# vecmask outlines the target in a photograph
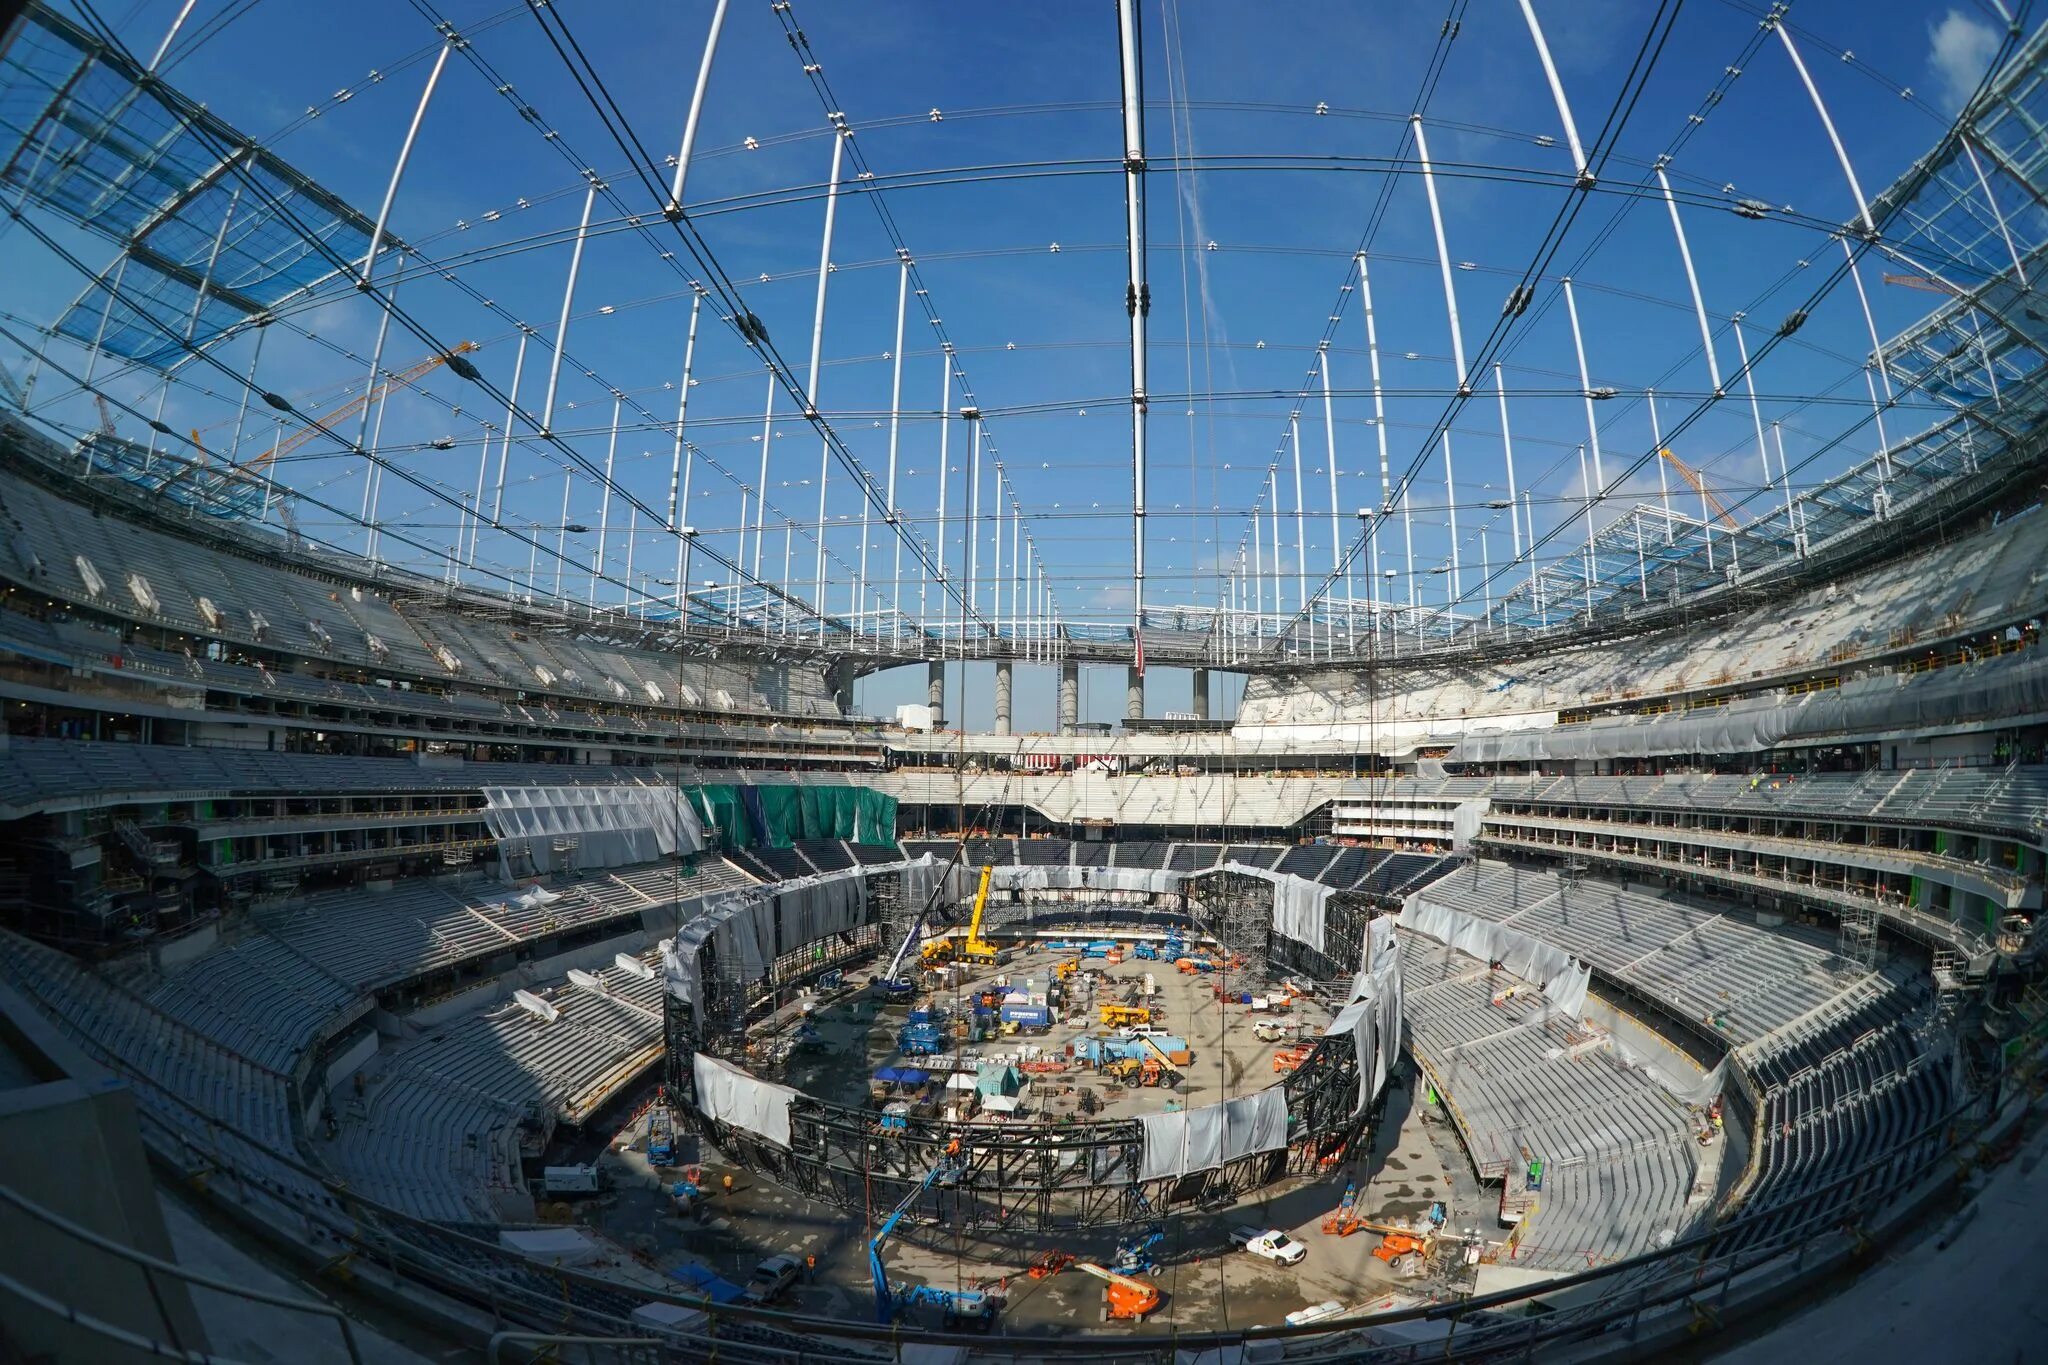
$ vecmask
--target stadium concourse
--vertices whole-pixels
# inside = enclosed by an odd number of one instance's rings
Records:
[[[2031,296],[2048,263],[2048,33],[2027,4],[1899,18],[1848,4],[1587,17],[1533,0],[1375,17],[1119,3],[1094,17],[909,8],[902,23],[722,0],[610,20],[561,3],[479,15],[384,3],[315,29],[298,6],[34,3],[0,28],[0,1155],[0,1355],[57,1360],[414,1359],[801,1362],[1647,1360],[1772,1350],[1808,1321],[1901,1343],[1899,1273],[2041,1215],[2036,1179],[2048,1017],[2041,920],[2048,869],[2048,320]],[[2022,1358],[2024,1322],[1955,1293],[1954,1354]]]

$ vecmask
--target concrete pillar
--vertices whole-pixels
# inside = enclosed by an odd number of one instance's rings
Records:
[[[939,729],[944,723],[945,686],[945,664],[941,661],[928,662],[928,703],[932,711],[934,727]]]
[[[994,689],[994,712],[995,734],[1008,735],[1012,733],[1012,693],[1013,687],[1012,660],[1000,659],[995,662]]]
[[[1143,720],[1145,713],[1145,696],[1143,675],[1136,667],[1129,667],[1127,671],[1126,702],[1126,720]]]
[[[1072,662],[1062,663],[1059,683],[1057,711],[1059,734],[1070,735],[1076,732],[1079,716],[1079,664]]]
[[[1206,721],[1210,719],[1211,709],[1209,669],[1197,668],[1191,671],[1191,710],[1198,720]]]

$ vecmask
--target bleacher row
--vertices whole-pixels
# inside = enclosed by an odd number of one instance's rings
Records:
[[[559,1017],[547,1022],[515,1001],[460,1019],[416,1042],[379,1055],[366,1072],[363,1096],[343,1104],[336,1139],[314,1145],[330,1167],[364,1195],[420,1217],[451,1222],[495,1220],[492,1195],[520,1189],[518,1158],[523,1127],[542,1137],[553,1120],[578,1121],[608,1094],[608,1085],[640,1069],[661,1042],[659,975],[644,977],[613,965],[593,974],[597,989],[570,983],[542,993]]]
[[[1477,715],[1564,710],[1629,696],[1651,697],[1730,682],[1774,677],[1848,658],[1877,654],[1922,639],[1950,638],[2040,615],[2048,602],[2048,582],[2040,568],[2048,559],[2048,514],[2037,508],[1922,554],[1809,590],[1773,608],[1708,625],[1484,666],[1405,671],[1396,680],[1355,670],[1294,676],[1252,675],[1240,713],[1239,726],[1454,720]]]
[[[0,524],[6,544],[0,572],[41,592],[127,620],[166,626],[198,637],[237,639],[300,658],[323,659],[370,670],[502,687],[530,693],[675,709],[829,717],[839,714],[820,670],[775,666],[758,669],[595,641],[537,627],[524,630],[412,601],[401,610],[380,585],[349,581],[350,563],[284,568],[285,545],[251,542],[248,556],[208,547],[137,518],[91,510],[11,469],[0,476]],[[438,597],[440,590],[421,584],[421,598]]]
[[[1391,897],[1421,884],[1456,862],[1448,856],[1319,843],[1286,845],[1222,844],[1151,841],[1111,842],[976,837],[967,840],[963,860],[968,866],[1004,865],[1144,867],[1190,873],[1232,863],[1294,875],[1339,889]],[[943,863],[957,848],[955,840],[905,839],[903,845],[912,857],[928,852]]]
[[[1929,1150],[1938,1137],[1924,1132],[1948,1106],[1947,1044],[1932,1025],[1931,989],[1906,965],[1892,962],[1872,972],[1836,957],[1821,937],[1787,926],[1768,928],[1719,908],[1591,880],[1574,880],[1482,860],[1425,886],[1414,898],[1490,919],[1564,949],[1605,974],[1730,1040],[1733,1063],[1747,1070],[1763,1096],[1755,1177],[1744,1202],[1749,1211],[1775,1208],[1880,1158],[1906,1164]]]
[[[1435,941],[1401,930],[1406,1015],[1412,1048],[1444,1098],[1483,1178],[1501,1178],[1512,1164],[1539,1157],[1546,1168],[1538,1206],[1516,1239],[1515,1265],[1538,1270],[1577,1270],[1637,1255],[1684,1233],[1705,1207],[1689,1111],[1652,1076],[1620,1059],[1598,1034],[1548,1012],[1534,986]]]

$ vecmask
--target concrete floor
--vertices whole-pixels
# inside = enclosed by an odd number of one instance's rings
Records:
[[[1399,1279],[1371,1254],[1377,1236],[1325,1237],[1319,1226],[1355,1177],[1366,1216],[1391,1220],[1423,1213],[1435,1200],[1447,1203],[1453,1228],[1475,1223],[1494,1233],[1492,1206],[1465,1169],[1456,1181],[1446,1161],[1462,1165],[1453,1137],[1433,1132],[1402,1083],[1391,1093],[1382,1130],[1342,1168],[1316,1179],[1288,1178],[1233,1208],[1169,1214],[1160,1272],[1149,1277],[1167,1296],[1148,1326],[1195,1330],[1279,1324],[1289,1312],[1332,1299],[1356,1311],[1385,1310],[1450,1288]],[[629,1128],[608,1153],[615,1191],[583,1209],[583,1216],[666,1267],[691,1258],[739,1281],[761,1257],[781,1252],[818,1257],[816,1281],[796,1289],[793,1306],[821,1315],[870,1319],[875,1311],[866,1249],[871,1225],[890,1210],[877,1207],[869,1220],[849,1218],[703,1151],[703,1181],[714,1191],[732,1174],[732,1195],[715,1194],[702,1222],[678,1219],[644,1156],[644,1133]],[[1185,976],[1157,962],[1128,961],[1104,971],[1085,1014],[1041,1037],[1013,1035],[967,1049],[993,1057],[1034,1044],[1049,1054],[1100,1028],[1094,1006],[1151,973],[1157,985],[1158,1025],[1188,1039],[1195,1055],[1179,1087],[1127,1089],[1084,1071],[1042,1077],[1027,1109],[1052,1120],[1077,1110],[1077,1087],[1094,1089],[1104,1118],[1159,1112],[1171,1101],[1199,1106],[1279,1082],[1271,1064],[1276,1045],[1255,1038],[1250,1009],[1218,1004],[1211,976]],[[1132,1331],[1130,1324],[1099,1324],[1100,1282],[1073,1269],[1041,1282],[1023,1273],[1044,1242],[934,1244],[937,1229],[909,1229],[885,1247],[890,1278],[962,1289],[1008,1284],[1007,1332]],[[855,993],[820,1008],[811,1015],[824,1047],[789,1057],[777,1079],[842,1104],[866,1101],[868,1079],[879,1066],[908,1063],[894,1051],[895,1036],[909,1009]],[[1227,1228],[1242,1223],[1286,1229],[1310,1248],[1305,1262],[1286,1269],[1241,1252],[1203,1257],[1176,1248],[1219,1245]],[[1035,977],[1041,986],[1065,954],[1021,953],[1005,970],[1012,979]],[[1108,1230],[1091,1244],[1061,1247],[1084,1258],[1108,1259],[1115,1241]],[[966,976],[946,993],[965,998],[996,972]],[[1311,1037],[1326,1022],[1320,1008],[1310,1007]]]

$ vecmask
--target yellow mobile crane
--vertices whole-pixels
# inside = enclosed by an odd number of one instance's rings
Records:
[[[993,964],[997,959],[998,951],[996,947],[979,936],[992,879],[993,865],[985,865],[981,870],[978,888],[961,956],[966,961]]]

